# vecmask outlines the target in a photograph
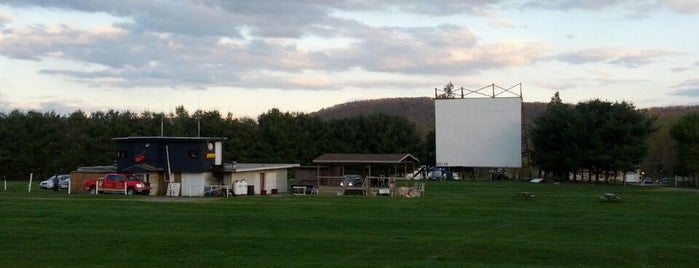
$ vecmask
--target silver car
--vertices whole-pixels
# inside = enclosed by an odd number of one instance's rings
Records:
[[[71,178],[69,175],[61,178],[59,178],[59,185],[58,185],[59,190],[63,191],[63,190],[67,191],[70,185]]]
[[[41,182],[40,183],[40,188],[45,189],[51,189],[54,187],[53,182],[54,178],[58,176],[59,180],[59,185],[61,180],[62,181],[67,178],[69,179],[70,177],[70,175],[66,174],[59,174],[61,175],[56,175],[52,176],[45,180]]]

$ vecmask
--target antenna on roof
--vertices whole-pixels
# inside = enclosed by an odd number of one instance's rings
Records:
[[[200,133],[201,127],[201,116],[200,99],[201,97],[199,93],[198,98],[197,109],[197,113],[194,114],[198,114],[197,117],[197,137],[201,137]]]

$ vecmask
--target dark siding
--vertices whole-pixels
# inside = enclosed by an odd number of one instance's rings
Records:
[[[214,158],[207,158],[207,153],[215,153],[207,150],[207,142],[214,142],[219,139],[174,138],[162,137],[135,137],[133,138],[119,138],[115,140],[118,158],[116,162],[117,166],[117,170],[123,170],[137,164],[145,164],[168,171],[168,159],[167,154],[169,150],[170,169],[174,172],[187,172],[198,173],[211,171],[214,162]],[[136,157],[143,152],[145,159],[139,162],[136,161]]]

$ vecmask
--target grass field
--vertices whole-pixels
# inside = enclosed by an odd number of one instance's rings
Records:
[[[403,198],[340,196],[250,196],[230,198],[177,198],[142,196],[69,194],[37,189],[38,185],[28,194],[26,182],[8,182],[8,191],[0,191],[0,267],[115,267],[134,266],[317,267],[471,267],[476,266],[529,267],[696,267],[699,250],[699,192],[655,186],[588,185],[584,184],[535,184],[511,181],[428,182],[425,198]],[[598,202],[598,195],[612,191],[624,199],[619,203]],[[515,199],[512,194],[526,190],[537,195],[535,200]]]

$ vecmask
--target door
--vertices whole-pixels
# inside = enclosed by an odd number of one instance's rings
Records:
[[[103,191],[114,192],[122,192],[124,191],[124,187],[125,181],[123,176],[111,174],[112,175],[107,175],[107,176],[104,181],[102,188]]]
[[[266,194],[266,188],[265,173],[261,172],[263,173],[260,173],[260,194]]]

